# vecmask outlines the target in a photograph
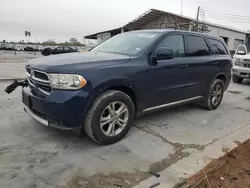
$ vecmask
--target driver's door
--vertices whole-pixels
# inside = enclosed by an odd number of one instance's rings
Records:
[[[156,66],[151,66],[151,70],[148,73],[149,82],[152,87],[149,92],[150,96],[149,97],[153,98],[151,106],[155,106],[174,102],[179,101],[185,99],[185,88],[186,90],[185,84],[186,74],[183,72],[187,65],[186,66],[187,61],[185,59],[185,44],[184,35],[180,34],[174,34],[165,37],[159,44],[156,49],[162,47],[172,49],[174,53],[173,59],[165,60],[158,60]]]

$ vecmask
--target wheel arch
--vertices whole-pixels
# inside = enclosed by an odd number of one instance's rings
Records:
[[[126,94],[130,97],[133,102],[135,108],[135,112],[137,112],[138,106],[137,95],[135,87],[124,79],[120,79],[120,80],[111,81],[111,80],[101,84],[94,88],[90,95],[88,104],[84,112],[85,115],[91,106],[96,98],[102,93],[109,90],[115,90],[120,91]]]
[[[213,80],[214,81],[216,79],[220,79],[224,84],[224,88],[225,86],[224,90],[226,90],[228,86],[228,82],[227,77],[224,73],[220,73],[218,74],[217,74]]]
[[[219,79],[223,81],[225,85],[227,82],[227,78],[225,74],[223,73],[219,73],[215,78],[215,79]]]

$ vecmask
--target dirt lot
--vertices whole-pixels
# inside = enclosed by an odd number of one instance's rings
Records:
[[[236,142],[239,146],[219,159],[212,162],[205,168],[201,171],[195,175],[188,181],[196,181],[196,185],[192,186],[192,188],[249,188],[250,184],[250,140],[248,140],[242,144],[238,142]],[[227,152],[226,150],[225,148],[225,152]]]

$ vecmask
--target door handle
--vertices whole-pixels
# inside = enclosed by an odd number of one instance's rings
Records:
[[[212,62],[212,65],[218,65],[220,63],[216,62]]]
[[[183,68],[187,68],[188,66],[188,64],[183,64],[185,65],[181,65],[178,67]]]

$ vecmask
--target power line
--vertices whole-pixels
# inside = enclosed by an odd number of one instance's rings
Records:
[[[205,19],[205,14],[210,15],[210,16],[226,20],[231,20],[241,22],[250,22],[250,15],[248,16],[244,15],[232,14],[220,12],[202,8],[201,11],[201,13]]]
[[[239,20],[243,20],[247,21],[250,20],[250,18],[246,18],[236,17],[229,16],[217,14],[207,12],[208,15],[214,15],[214,16],[226,18],[231,19]]]
[[[237,18],[244,19],[250,19],[250,16],[246,17],[248,16],[234,15],[232,15],[224,13],[219,13],[207,10],[204,10],[205,14],[206,13],[222,16],[227,17]]]
[[[241,22],[250,22],[250,19],[233,18],[231,17],[220,16],[213,14],[208,13],[208,15],[209,15],[218,19],[218,18],[221,19],[234,21]]]
[[[217,13],[228,15],[235,16],[246,17],[250,17],[250,14],[242,14],[238,13],[226,12],[226,13],[219,10],[213,10],[202,7],[201,8],[201,9],[207,11]]]

